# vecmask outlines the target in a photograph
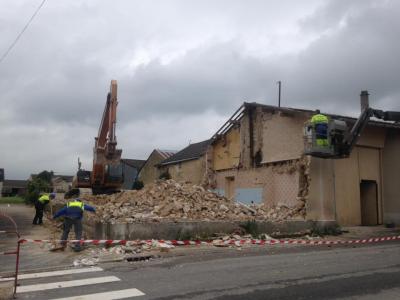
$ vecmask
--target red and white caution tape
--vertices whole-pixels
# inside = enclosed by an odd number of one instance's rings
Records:
[[[111,240],[70,240],[66,241],[58,240],[48,240],[26,239],[20,239],[18,243],[50,243],[59,242],[78,243],[88,245],[142,245],[146,244],[149,245],[156,243],[178,246],[203,245],[213,245],[217,246],[226,245],[233,245],[237,246],[246,245],[266,245],[289,244],[314,245],[327,245],[350,244],[357,244],[374,243],[387,241],[400,240],[400,235],[396,236],[380,237],[375,238],[352,240],[313,240],[291,239],[287,240],[281,239],[259,240],[261,239],[247,239],[237,240],[233,239],[225,240],[216,240],[206,241],[194,240],[196,241],[188,240]]]

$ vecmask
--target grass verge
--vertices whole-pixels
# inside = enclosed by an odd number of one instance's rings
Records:
[[[14,196],[10,197],[0,197],[0,204],[21,204],[25,203],[25,202],[24,198],[17,196]]]

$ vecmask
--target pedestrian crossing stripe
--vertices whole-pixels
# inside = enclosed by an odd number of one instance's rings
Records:
[[[89,278],[84,279],[68,281],[55,282],[51,283],[38,284],[23,286],[17,286],[17,293],[40,291],[52,289],[65,288],[69,287],[82,286],[94,284],[113,282],[120,281],[119,277],[113,276],[107,276],[103,277]]]
[[[84,295],[83,295],[71,297],[63,298],[52,299],[55,300],[98,300],[100,299],[105,300],[109,300],[122,299],[131,297],[144,296],[145,294],[139,290],[134,288],[130,289],[126,289],[107,292]]]
[[[28,279],[41,278],[66,275],[77,274],[89,272],[94,272],[103,271],[103,269],[99,267],[88,267],[90,268],[70,269],[56,271],[44,272],[36,273],[24,274],[18,275],[18,279],[21,280]],[[16,279],[13,277],[6,277],[4,278],[0,278],[0,282],[3,281],[8,281]]]

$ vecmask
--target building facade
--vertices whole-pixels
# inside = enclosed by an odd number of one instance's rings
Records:
[[[245,103],[212,138],[210,153],[212,167],[208,171],[209,186],[225,196],[247,204],[262,203],[269,208],[286,207],[298,212],[297,216],[307,220],[326,221],[336,220],[341,225],[374,225],[389,222],[400,223],[400,190],[397,183],[400,173],[400,160],[398,156],[400,149],[400,125],[386,122],[370,121],[358,141],[350,156],[343,159],[323,159],[304,155],[304,124],[314,115],[312,111],[270,106],[253,103]],[[329,117],[343,119],[351,126],[355,119],[338,116]]]
[[[189,182],[196,185],[204,185],[205,183],[208,157],[207,156],[209,146],[211,141],[209,140],[191,144],[162,162],[158,164],[158,167],[160,174],[164,174],[174,180],[182,182]]]
[[[171,150],[166,150],[154,149],[151,153],[141,169],[139,175],[139,180],[143,182],[144,185],[151,183],[160,178],[161,172],[159,168],[158,169],[158,164],[167,159],[176,153],[177,153],[177,151]]]

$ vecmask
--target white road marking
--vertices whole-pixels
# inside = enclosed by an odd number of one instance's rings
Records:
[[[120,281],[119,277],[113,276],[106,276],[104,277],[90,278],[77,280],[48,283],[31,285],[23,286],[18,286],[17,289],[17,293],[29,292],[36,291],[41,291],[51,289],[64,288],[78,286],[82,286],[86,285],[102,283]]]
[[[122,299],[130,297],[144,296],[145,294],[139,290],[134,288],[130,289],[128,289],[99,293],[84,295],[76,296],[72,297],[62,298],[52,299],[55,300],[100,300],[98,299],[105,300],[111,300]]]
[[[36,278],[40,278],[58,276],[73,274],[76,274],[90,272],[94,272],[103,271],[103,269],[99,267],[89,267],[91,268],[70,269],[55,271],[26,274],[22,274],[18,276],[19,280]],[[3,281],[7,281],[14,280],[14,277],[7,277],[5,278],[0,278],[0,282]]]

